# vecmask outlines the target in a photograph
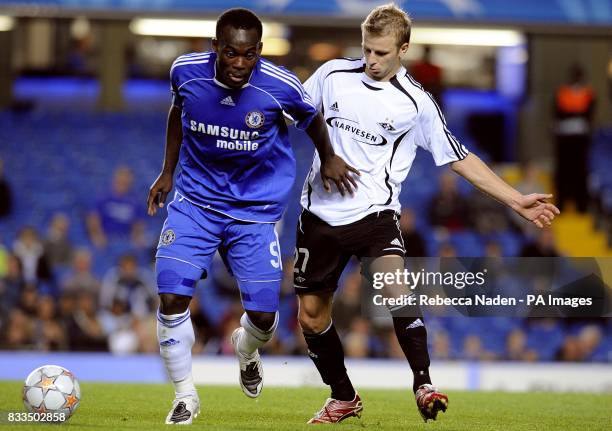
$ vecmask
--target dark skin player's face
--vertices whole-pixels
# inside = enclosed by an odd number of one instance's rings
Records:
[[[258,60],[261,53],[262,45],[256,29],[251,29],[247,30],[243,29],[237,29],[227,25],[223,30],[221,37],[212,41],[213,47],[217,54],[217,80],[230,87],[235,88],[239,88],[247,83],[253,69]]]

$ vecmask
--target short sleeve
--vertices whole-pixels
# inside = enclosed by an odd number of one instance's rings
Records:
[[[172,105],[182,109],[183,103],[183,99],[179,92],[179,86],[180,88],[178,73],[176,68],[175,68],[174,63],[170,70],[170,87],[172,99]]]
[[[422,110],[418,118],[420,128],[422,133],[417,138],[417,145],[418,145],[431,153],[436,165],[440,166],[460,160],[464,159],[467,155],[468,151],[450,132],[447,127],[443,114],[431,96],[427,95],[424,99],[422,106]]]
[[[318,112],[312,99],[296,76],[292,73],[283,68],[282,80],[284,89],[280,95],[279,101],[284,112],[292,118],[296,127],[303,130],[307,128]]]
[[[304,84],[304,87],[308,94],[311,98],[315,106],[320,110],[322,105],[323,93],[323,84],[326,74],[326,65],[322,65],[308,78]]]

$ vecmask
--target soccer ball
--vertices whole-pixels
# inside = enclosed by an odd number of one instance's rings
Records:
[[[53,415],[54,418],[62,418],[66,421],[75,411],[79,405],[81,395],[79,383],[74,375],[69,371],[61,366],[53,365],[45,365],[36,369],[29,374],[25,381],[23,389],[23,399],[25,407],[29,412],[38,413],[58,413],[58,415]]]

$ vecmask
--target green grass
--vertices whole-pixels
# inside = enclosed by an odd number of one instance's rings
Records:
[[[413,399],[406,391],[386,390],[361,390],[365,411],[361,419],[351,418],[338,425],[343,430],[464,430],[468,431],[491,430],[610,430],[612,395],[539,393],[517,394],[494,392],[449,392],[449,411],[440,414],[436,422],[424,424],[417,411]],[[237,385],[233,387],[199,387],[202,411],[193,428],[211,430],[265,430],[270,431],[312,429],[304,423],[321,407],[327,396],[327,391],[322,388],[266,388],[258,400],[247,399]],[[171,385],[82,383],[82,398],[80,407],[72,418],[61,427],[77,430],[168,430],[163,422],[171,404],[173,392]],[[33,424],[6,424],[6,411],[23,411],[20,382],[0,382],[0,429],[36,430],[57,425]]]

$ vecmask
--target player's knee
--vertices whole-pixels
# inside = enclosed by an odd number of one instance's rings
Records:
[[[262,312],[258,311],[246,310],[246,312],[252,324],[262,331],[268,331],[274,327],[276,320],[276,312]]]
[[[167,315],[184,313],[187,309],[192,297],[175,294],[163,293],[159,295],[160,297],[160,313]]]
[[[323,310],[316,312],[312,310],[307,311],[301,308],[298,316],[298,320],[303,332],[309,334],[315,334],[323,332],[324,330],[328,328],[331,322],[331,316],[327,315]]]

